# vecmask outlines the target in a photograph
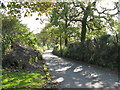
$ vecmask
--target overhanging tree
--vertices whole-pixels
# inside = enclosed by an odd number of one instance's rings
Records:
[[[71,23],[73,21],[77,22],[78,21],[82,22],[81,23],[82,28],[81,33],[81,42],[85,43],[83,42],[85,42],[87,29],[90,30],[100,30],[105,27],[105,22],[109,23],[113,20],[112,17],[114,17],[117,13],[118,15],[118,12],[114,14],[110,14],[105,12],[112,11],[118,8],[115,4],[115,8],[113,9],[109,9],[103,8],[103,10],[104,11],[100,12],[99,11],[96,7],[96,2],[97,4],[96,0],[93,2],[87,2],[89,3],[81,2],[73,2],[73,6],[74,6],[73,8],[74,10],[71,9],[72,16],[71,14],[70,19]],[[76,12],[78,13],[75,13]]]

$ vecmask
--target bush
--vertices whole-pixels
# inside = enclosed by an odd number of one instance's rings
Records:
[[[63,51],[63,56],[78,60],[86,62],[93,64],[94,64],[104,67],[108,67],[112,69],[114,69],[118,67],[118,48],[120,48],[120,45],[115,46],[117,45],[113,43],[115,42],[114,41],[112,36],[108,35],[104,35],[100,37],[93,40],[89,40],[85,41],[85,43],[83,44],[79,42],[72,43],[67,46],[68,47],[63,46],[62,53]],[[60,50],[59,46],[56,46],[54,49],[53,53],[60,56]]]

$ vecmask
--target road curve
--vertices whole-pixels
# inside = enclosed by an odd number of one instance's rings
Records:
[[[84,63],[80,63],[80,62],[68,59],[64,59],[54,55],[50,52],[52,52],[52,50],[48,50],[43,54],[43,58],[45,59],[46,64],[47,64],[49,69],[51,72],[52,77],[56,80],[55,81],[59,83],[58,88],[120,88],[120,83],[118,83],[118,76],[117,74],[113,74],[113,73],[102,70],[98,68],[96,68],[90,65]]]

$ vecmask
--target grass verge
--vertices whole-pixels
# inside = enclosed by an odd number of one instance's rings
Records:
[[[49,84],[51,80],[51,77],[47,69],[46,65],[44,65],[44,71],[46,72],[35,70],[37,71],[19,71],[15,72],[17,71],[12,71],[3,69],[2,72],[2,87],[3,89],[12,88],[49,88],[53,87]]]

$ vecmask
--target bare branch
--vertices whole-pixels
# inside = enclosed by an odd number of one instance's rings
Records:
[[[77,22],[78,21],[82,22],[82,20],[78,19],[70,19],[71,23],[73,21]]]
[[[83,5],[78,6],[80,5],[75,5],[74,1],[73,4],[75,7],[80,7],[84,12],[85,8],[83,7],[81,6]],[[80,2],[79,2],[80,4],[82,3]]]

